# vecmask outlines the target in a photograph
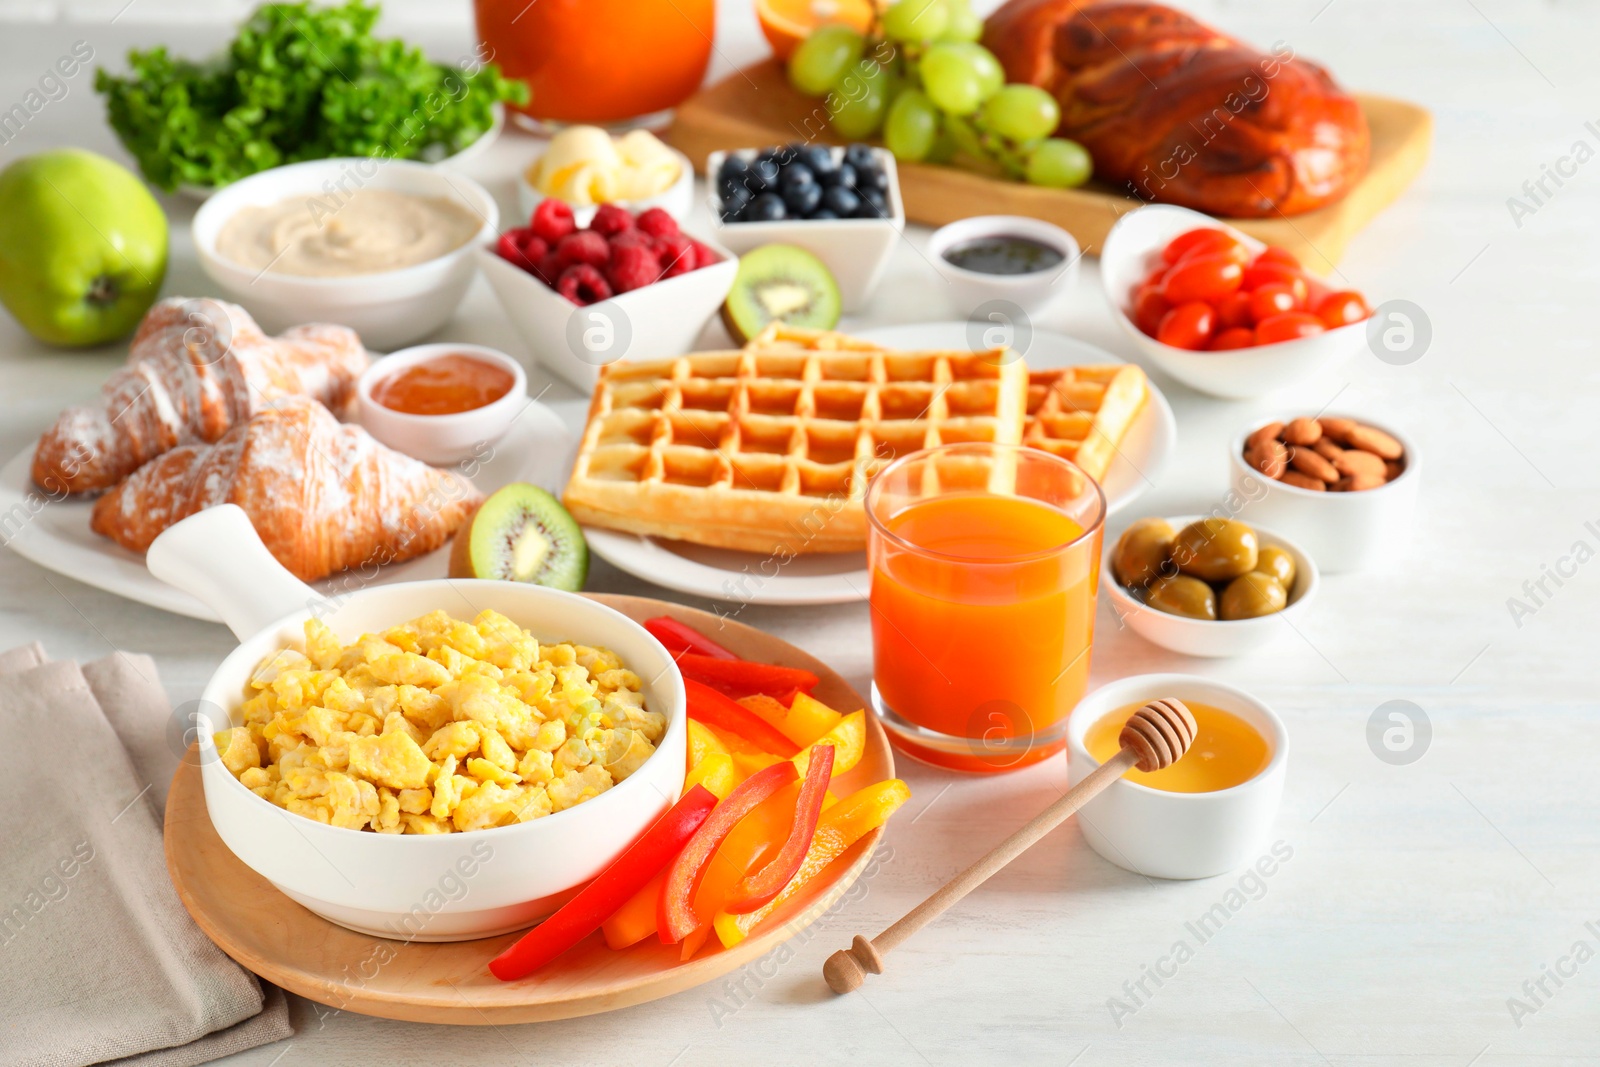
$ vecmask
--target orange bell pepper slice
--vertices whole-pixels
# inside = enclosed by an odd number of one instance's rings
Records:
[[[788,834],[771,860],[754,873],[747,876],[735,887],[723,909],[734,913],[748,913],[759,909],[777,896],[799,870],[815,834],[830,780],[834,754],[832,747],[824,745],[818,748],[809,761],[807,773],[797,798]]]
[[[796,780],[796,768],[785,760],[756,774],[734,789],[727,799],[719,802],[667,866],[658,904],[657,932],[663,943],[676,944],[699,925],[693,912],[693,899],[718,847],[741,820],[765,800]],[[620,903],[607,911],[612,913]]]
[[[844,715],[802,692],[797,693],[791,705],[787,706],[773,697],[761,694],[742,698],[737,702],[772,725],[797,745],[806,746],[816,742],[839,724]]]
[[[910,796],[909,787],[902,780],[892,779],[865,787],[824,810],[818,824],[815,836],[796,874],[772,901],[749,914],[735,914],[725,910],[718,911],[713,921],[715,932],[724,946],[730,948],[744,940],[756,926],[794,896],[865,835],[885,822]]]

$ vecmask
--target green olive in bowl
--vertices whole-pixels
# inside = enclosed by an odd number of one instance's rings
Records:
[[[1249,619],[1274,614],[1282,610],[1287,605],[1287,592],[1277,578],[1260,571],[1251,571],[1232,580],[1223,590],[1220,599],[1220,619],[1227,621]]]
[[[1201,620],[1216,620],[1218,615],[1216,594],[1209,584],[1188,575],[1179,574],[1159,578],[1150,585],[1146,598],[1146,605],[1166,613]]]
[[[1297,573],[1297,568],[1293,555],[1283,548],[1272,545],[1261,545],[1254,570],[1275,577],[1286,591],[1293,589]]]
[[[1224,582],[1256,569],[1259,553],[1259,540],[1254,530],[1244,523],[1236,520],[1211,517],[1196,520],[1179,531],[1172,546],[1172,558],[1181,573],[1209,582]]]
[[[1112,556],[1113,575],[1125,588],[1146,589],[1159,577],[1169,560],[1175,533],[1170,523],[1161,518],[1144,518],[1130,525],[1118,540]]]

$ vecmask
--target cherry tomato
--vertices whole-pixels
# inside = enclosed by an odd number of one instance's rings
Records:
[[[1257,263],[1244,269],[1240,287],[1247,291],[1253,291],[1264,285],[1281,284],[1290,287],[1296,296],[1296,308],[1305,306],[1309,290],[1307,279],[1300,271],[1278,264],[1271,263],[1261,264]]]
[[[1217,255],[1195,255],[1180,262],[1169,271],[1162,286],[1162,294],[1174,305],[1197,301],[1217,301],[1239,289],[1245,269],[1232,259]]]
[[[1233,327],[1222,330],[1214,336],[1206,347],[1211,351],[1217,351],[1246,348],[1254,346],[1256,342],[1253,329],[1242,327]]]
[[[1301,311],[1292,311],[1270,317],[1258,323],[1255,329],[1255,340],[1258,345],[1272,344],[1301,338],[1325,332],[1325,328],[1321,320],[1314,315]]]
[[[1276,264],[1288,267],[1295,270],[1301,270],[1301,264],[1294,254],[1279,246],[1268,246],[1254,258],[1251,265],[1266,264]]]
[[[1175,306],[1162,318],[1156,336],[1161,343],[1174,347],[1192,350],[1203,350],[1215,326],[1216,314],[1211,305],[1198,301],[1192,301]]]
[[[1329,294],[1323,298],[1315,306],[1316,313],[1327,328],[1332,329],[1362,321],[1370,317],[1371,311],[1361,294],[1354,291],[1338,291]]]
[[[1148,286],[1153,286],[1159,288],[1165,277],[1169,267],[1165,263],[1156,267],[1149,272],[1141,284]]]
[[[1252,323],[1258,323],[1277,315],[1296,310],[1297,306],[1296,295],[1289,286],[1279,283],[1268,283],[1257,288],[1249,293],[1250,309]]]
[[[1242,247],[1238,240],[1220,229],[1202,228],[1185,232],[1168,243],[1162,251],[1162,259],[1168,264],[1174,264],[1195,254],[1217,254],[1238,255],[1232,250]]]
[[[1218,329],[1244,328],[1248,329],[1253,327],[1255,320],[1251,312],[1251,294],[1242,290],[1230,294],[1215,303],[1218,316]]]
[[[1161,294],[1159,287],[1147,284],[1139,287],[1135,292],[1132,317],[1140,331],[1151,337],[1156,336],[1162,319],[1171,306]]]

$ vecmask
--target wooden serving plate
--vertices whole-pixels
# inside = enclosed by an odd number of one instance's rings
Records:
[[[1321,209],[1292,217],[1226,220],[1232,225],[1264,241],[1288,248],[1310,269],[1327,274],[1341,257],[1351,237],[1367,225],[1413,181],[1428,160],[1433,117],[1419,106],[1386,97],[1356,94],[1370,127],[1372,141],[1369,171],[1342,200]],[[912,221],[938,226],[977,214],[1016,214],[1043,219],[1070,231],[1088,254],[1094,254],[1119,216],[1142,204],[1114,187],[1093,182],[1080,189],[1054,190],[996,178],[945,165],[902,163],[897,166],[906,215]],[[680,105],[665,138],[703,170],[710,152],[812,140],[837,141],[828,127],[822,101],[804,96],[789,85],[781,64],[770,59],[729,76]]]
[[[217,835],[207,813],[197,759],[184,759],[172,783],[165,818],[165,851],[169,873],[184,905],[201,929],[230,957],[264,979],[307,998],[343,1010],[406,1021],[474,1025],[537,1022],[605,1012],[671,995],[705,983],[769,952],[819,918],[861,874],[884,831],[877,828],[823,873],[814,886],[769,918],[752,936],[731,950],[718,949],[715,936],[693,961],[679,962],[679,949],[650,939],[623,951],[611,951],[596,933],[529,979],[505,984],[490,976],[486,964],[521,934],[450,943],[407,943],[359,934],[322,919],[285,896],[236,858]],[[865,706],[860,697],[838,674],[800,649],[752,627],[696,609],[640,597],[593,594],[592,598],[640,621],[665,613],[701,630],[744,657],[812,670],[821,680],[815,695],[830,706],[849,711]],[[834,791],[842,796],[871,783],[894,777],[894,756],[881,726],[868,714],[866,748],[860,764],[835,780]]]

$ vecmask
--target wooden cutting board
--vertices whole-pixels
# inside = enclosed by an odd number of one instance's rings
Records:
[[[192,748],[173,779],[167,803],[164,832],[167,869],[182,902],[205,934],[244,968],[288,990],[337,1009],[404,1021],[475,1025],[535,1022],[610,1011],[691,989],[757,959],[798,934],[828,911],[868,867],[885,828],[873,830],[732,950],[719,948],[716,937],[691,961],[681,963],[679,949],[652,938],[615,952],[595,933],[528,979],[502,983],[488,973],[487,962],[519,937],[520,933],[469,941],[430,943],[382,939],[334,925],[293,901],[244,864],[221,842],[207,813],[196,750]],[[816,696],[831,707],[852,710],[863,706],[860,696],[836,673],[800,649],[752,627],[696,609],[647,598],[595,594],[591,597],[639,621],[666,613],[710,635],[742,657],[809,669],[820,676]],[[838,796],[894,776],[894,757],[882,727],[869,712],[865,750],[860,763],[832,783]],[[846,933],[833,933],[843,947]],[[810,978],[822,990],[820,973]]]
[[[1342,256],[1349,240],[1405,189],[1424,167],[1431,147],[1432,116],[1420,106],[1384,97],[1356,94],[1371,127],[1372,159],[1366,176],[1339,202],[1299,216],[1261,219],[1229,219],[1230,224],[1262,240],[1291,249],[1311,270],[1327,274]],[[1094,255],[1117,218],[1141,203],[1109,186],[1092,183],[1080,189],[1052,190],[989,177],[949,166],[902,163],[898,168],[906,215],[912,221],[937,226],[977,214],[1016,214],[1047,220],[1071,232],[1088,253]],[[665,139],[688,156],[702,172],[712,151],[780,144],[798,140],[833,140],[821,101],[803,96],[788,85],[782,66],[770,59],[747,68],[706,89],[680,106]]]

